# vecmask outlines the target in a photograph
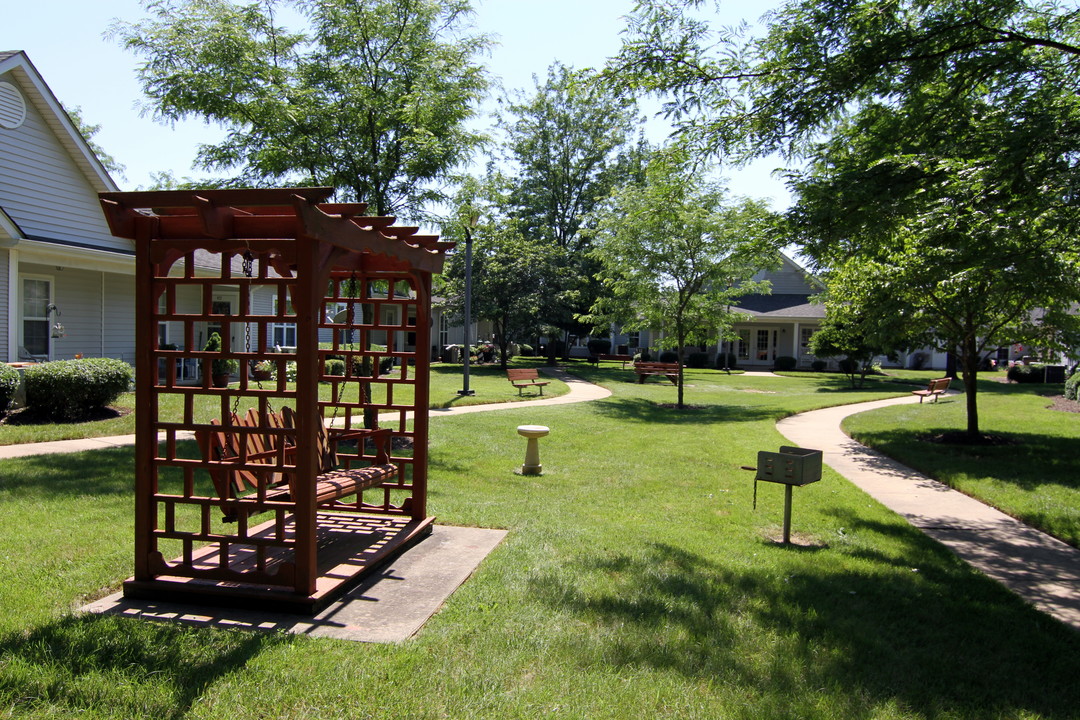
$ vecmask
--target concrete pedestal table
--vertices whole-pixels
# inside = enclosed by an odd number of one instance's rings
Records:
[[[527,444],[525,460],[521,470],[521,475],[540,475],[542,468],[539,456],[538,439],[549,434],[549,428],[545,426],[533,425],[523,425],[517,427],[517,432],[527,439]]]

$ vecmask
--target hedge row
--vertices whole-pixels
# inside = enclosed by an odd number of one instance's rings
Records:
[[[93,358],[50,362],[28,367],[24,372],[27,406],[42,417],[55,421],[68,421],[84,419],[94,409],[107,406],[129,389],[134,377],[133,367],[120,360],[107,358]]]

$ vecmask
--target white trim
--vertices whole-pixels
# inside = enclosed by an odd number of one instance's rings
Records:
[[[115,252],[47,242],[22,239],[17,245],[23,252],[23,261],[27,263],[37,263],[47,265],[57,265],[79,269],[128,275],[134,275],[135,267],[134,256]]]
[[[19,259],[19,250],[11,247],[8,251],[8,287],[7,308],[8,362],[14,362],[18,361],[18,295],[19,277],[18,273]]]
[[[118,187],[75,126],[51,90],[25,53],[19,52],[0,62],[0,75],[10,72],[29,104],[34,106],[71,156],[75,163],[88,179],[96,191],[119,191]]]
[[[47,281],[49,285],[47,305],[55,303],[55,276],[35,273],[19,273],[18,283],[17,320],[18,347],[25,346],[25,340],[23,336],[23,323],[25,319],[23,315],[23,282],[29,280]],[[53,348],[51,333],[46,333],[47,349],[46,354],[48,359],[52,360]],[[48,310],[45,317],[47,329],[49,324]]]

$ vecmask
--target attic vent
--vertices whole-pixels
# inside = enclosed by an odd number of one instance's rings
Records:
[[[0,127],[14,130],[23,124],[26,114],[26,106],[21,94],[12,84],[5,82],[0,82]]]

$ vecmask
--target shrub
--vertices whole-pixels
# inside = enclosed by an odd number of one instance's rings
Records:
[[[20,380],[19,374],[16,370],[5,364],[0,364],[0,414],[3,414],[7,409],[18,387]]]
[[[811,362],[811,369],[816,372],[821,372],[825,370],[827,366],[827,361],[819,359],[816,359]]]
[[[650,362],[652,359],[652,357],[648,350],[642,350],[634,355],[633,360],[635,362]]]
[[[661,353],[659,357],[659,362],[664,363],[674,363],[678,362],[678,354],[674,351],[669,350]]]
[[[88,359],[50,362],[27,368],[25,374],[27,405],[34,413],[39,413],[45,418],[57,421],[79,420],[88,416],[92,410],[107,406],[128,390],[135,374],[130,365],[119,360],[106,358]]]
[[[726,366],[725,363],[725,353],[718,353],[716,360],[716,369],[732,369],[737,367],[737,359],[734,353],[728,352],[726,359]]]
[[[780,371],[791,371],[796,369],[797,365],[797,359],[791,356],[778,356],[774,362],[774,369]]]
[[[1040,365],[1014,365],[1009,368],[1007,375],[1008,380],[1019,383],[1041,383],[1045,382],[1045,367]]]
[[[518,346],[518,354],[522,356],[534,356],[534,349],[532,345],[525,343],[520,343]]]
[[[838,367],[841,372],[850,375],[852,375],[859,372],[859,363],[855,360],[849,357],[846,357],[838,362]]]
[[[236,372],[239,368],[239,362],[234,359],[217,359],[212,361],[212,375],[230,375]],[[222,352],[222,340],[218,332],[212,332],[208,338],[203,350],[207,352]]]
[[[1071,400],[1080,400],[1078,396],[1080,393],[1080,372],[1074,372],[1066,381],[1064,387],[1064,397]]]
[[[328,358],[325,362],[325,374],[329,376],[345,376],[345,364],[344,359],[336,358]]]
[[[610,354],[611,344],[610,339],[604,338],[594,338],[590,337],[587,342],[587,347],[591,355]]]
[[[701,369],[707,367],[709,359],[708,353],[704,352],[692,352],[687,358],[687,367],[694,369]]]

